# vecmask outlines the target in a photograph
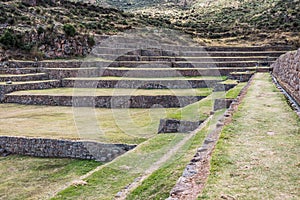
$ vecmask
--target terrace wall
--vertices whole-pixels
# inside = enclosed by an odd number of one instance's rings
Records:
[[[300,104],[300,49],[296,50],[298,51],[292,51],[285,54],[279,57],[276,62],[270,67],[273,67],[273,74],[282,87]]]
[[[203,121],[188,121],[172,119],[161,119],[160,122],[159,126],[158,133],[187,133],[192,131],[198,128]]]
[[[44,89],[56,88],[60,86],[60,81],[48,81],[46,82],[37,82],[20,84],[16,84],[8,85],[10,84],[4,85],[0,85],[0,102],[4,101],[5,97],[5,94],[15,91],[25,90],[29,90]]]
[[[34,138],[16,137],[0,136],[0,147],[1,151],[5,151],[12,154],[16,154],[29,156],[42,157],[69,158],[96,160],[104,162],[108,162],[130,150],[136,147],[136,145],[118,144],[107,144],[88,141],[59,140],[55,139]]]
[[[157,105],[167,108],[178,107],[183,107],[201,100],[205,96],[174,96],[170,95],[150,96],[95,96],[97,97],[89,96],[62,96],[40,95],[6,95],[4,102],[7,103],[15,103],[29,105],[38,105],[61,106],[91,107],[110,108],[150,108]]]
[[[197,88],[207,88],[214,87],[217,83],[221,81],[217,80],[150,80],[152,79],[146,80],[125,80],[119,79],[121,80],[63,80],[62,82],[62,86],[65,87],[74,87],[74,85],[78,88],[131,88],[150,89],[176,89]]]

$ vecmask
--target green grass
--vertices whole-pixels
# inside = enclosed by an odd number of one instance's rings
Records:
[[[228,79],[226,80],[219,83],[221,84],[237,84],[238,83],[237,80]]]
[[[224,109],[216,113],[213,117],[211,121],[190,140],[186,145],[184,150],[176,154],[170,161],[165,164],[159,169],[152,174],[145,180],[140,185],[129,194],[126,199],[130,200],[137,199],[141,200],[146,199],[165,199],[168,197],[171,190],[175,185],[178,179],[182,174],[186,166],[189,162],[196,151],[202,143],[207,134],[213,130],[218,118],[224,113]]]
[[[237,97],[241,91],[247,84],[247,82],[241,82],[243,83],[238,83],[235,87],[231,89],[226,92],[225,98],[230,98],[234,99],[237,98]]]
[[[37,106],[33,106],[13,104],[0,104],[0,135],[17,136],[72,139],[89,139],[102,142],[115,143],[140,143],[151,137],[157,133],[158,125],[160,118],[166,117],[168,113],[173,112],[178,108],[163,109],[165,108],[147,109],[115,109],[81,108],[62,107]]]
[[[137,148],[116,159],[99,170],[86,179],[88,185],[76,187],[72,186],[62,191],[55,197],[52,199],[111,199],[123,188],[134,181],[134,179],[142,175],[145,171],[147,169],[151,168],[154,163],[158,160],[174,146],[180,142],[184,138],[185,134],[159,134],[138,146]]]
[[[210,114],[210,113],[213,109],[213,95],[211,95],[195,103],[189,105],[185,107],[179,109],[174,112],[167,115],[168,118],[182,120],[192,121],[205,120]]]
[[[167,115],[168,118],[191,121],[204,120],[210,115],[210,113],[213,109],[214,99],[219,98],[229,98],[236,99],[239,94],[241,90],[245,87],[247,83],[238,83],[235,87],[229,90],[225,93],[221,91],[219,92],[214,92],[210,95],[203,99],[199,101],[182,108],[179,109],[174,112],[169,112],[171,113]]]
[[[101,163],[93,161],[88,161],[68,159],[32,158],[34,157],[14,156],[10,156],[6,157],[0,157],[0,195],[0,199],[46,199],[48,195],[52,192],[61,188],[65,183],[78,178],[101,164]]]
[[[222,133],[212,157],[211,164],[211,172],[205,190],[199,199],[218,199],[222,198],[249,199],[299,199],[300,194],[298,186],[300,174],[299,168],[300,134],[300,121],[296,114],[291,110],[282,94],[273,85],[269,74],[256,74],[253,83],[250,87],[248,93],[239,108],[233,117],[233,121],[223,129]]]
[[[57,194],[53,199],[113,199],[115,195],[125,187],[135,181],[135,179],[144,175],[145,171],[150,170],[158,164],[158,169],[152,174],[138,187],[128,196],[128,199],[158,199],[166,197],[171,188],[175,185],[177,179],[182,173],[184,168],[195,152],[197,147],[199,147],[208,131],[214,124],[210,123],[195,135],[188,139],[186,143],[182,146],[168,159],[160,165],[158,163],[162,157],[173,152],[172,149],[178,145],[183,140],[189,136],[185,134],[159,134],[138,146],[138,147],[104,166],[85,180],[88,184],[84,186],[75,187],[71,186]]]
[[[182,89],[134,89],[114,88],[54,88],[56,89],[33,90],[19,91],[8,94],[11,95],[40,95],[63,96],[119,96],[117,95],[126,96],[137,96],[141,95],[150,96],[164,95],[187,96],[207,96],[212,93],[212,88],[204,88]]]

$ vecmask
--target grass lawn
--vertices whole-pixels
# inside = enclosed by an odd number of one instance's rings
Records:
[[[233,121],[223,129],[222,133],[212,157],[211,166],[211,172],[205,190],[199,199],[300,199],[299,184],[300,171],[299,168],[300,159],[299,155],[300,149],[300,122],[298,117],[291,109],[286,102],[282,94],[273,85],[269,74],[264,74],[260,73],[255,75],[254,81],[250,87],[246,96],[239,108],[233,117]]]
[[[101,164],[101,163],[93,161],[88,161],[68,159],[60,159],[38,158],[19,156],[9,156],[7,157],[0,157],[0,199],[7,199],[11,200],[16,199],[47,199],[52,192],[59,189],[67,182],[78,178]]]
[[[213,107],[214,99],[219,98],[237,98],[237,97],[241,90],[245,87],[247,83],[243,82],[244,83],[239,83],[233,88],[229,90],[225,93],[221,91],[222,92],[215,92],[203,99],[199,101],[182,108],[180,108],[174,112],[172,112],[168,115],[167,116],[168,118],[191,121],[204,120],[210,115],[210,113],[213,109]]]
[[[188,96],[207,96],[212,92],[212,88],[205,88],[183,89],[135,89],[113,88],[53,88],[55,89],[34,90],[18,91],[8,94],[11,95],[41,95],[64,96],[73,96],[71,95],[78,96],[115,96],[119,95],[124,96],[136,96],[140,95],[151,96],[165,95]]]
[[[81,108],[72,109],[71,107],[30,106],[26,105],[10,104],[0,104],[0,135],[17,136],[43,137],[48,138],[81,139],[87,139],[96,140],[101,142],[118,143],[140,143],[151,137],[157,133],[158,125],[160,118],[164,118],[169,112],[173,112],[178,108],[135,109],[115,109]]]
[[[215,123],[208,123],[204,128],[194,135],[189,138],[189,134],[182,134],[178,133],[174,134],[159,134],[140,145],[132,151],[127,153],[104,166],[87,178],[85,180],[88,184],[84,186],[75,187],[71,186],[60,192],[52,199],[55,199],[113,199],[117,193],[129,184],[146,174],[148,176],[138,188],[128,195],[127,199],[163,199],[167,197],[170,191],[182,173],[184,168],[192,157],[198,147],[202,144],[203,140],[211,127],[215,125],[216,120],[210,120]],[[175,151],[173,149],[180,145],[180,142],[186,139],[188,138],[183,145]],[[165,160],[161,159],[167,154],[171,154],[169,158]]]

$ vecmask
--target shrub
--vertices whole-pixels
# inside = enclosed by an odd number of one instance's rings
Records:
[[[41,26],[39,26],[37,30],[38,35],[40,35],[45,32],[44,28]]]
[[[67,36],[71,36],[71,37],[75,36],[76,32],[76,30],[73,25],[69,24],[65,24],[63,27],[63,29],[64,31]]]
[[[95,45],[95,41],[93,36],[89,36],[87,40],[88,45],[91,47]]]
[[[16,37],[12,31],[8,30],[6,30],[3,35],[1,35],[0,39],[0,43],[2,44],[6,47],[10,48],[15,46],[17,41]]]

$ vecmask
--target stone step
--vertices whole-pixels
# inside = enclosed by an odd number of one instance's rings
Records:
[[[128,90],[121,95],[117,93],[116,95],[104,95],[105,93],[101,95],[93,95],[93,92],[80,92],[72,94],[66,93],[62,95],[56,91],[53,94],[50,90],[48,94],[46,89],[38,93],[30,91],[16,92],[9,94],[5,95],[4,103],[14,103],[30,105],[38,105],[61,106],[91,107],[110,108],[145,108],[158,107],[158,106],[167,108],[178,107],[183,107],[192,103],[195,103],[208,95],[179,95],[178,93],[172,94],[171,93],[167,94],[153,95],[153,91],[148,91],[148,96],[146,92],[144,95],[134,94],[130,94]],[[186,90],[183,91],[186,93]]]
[[[42,80],[46,80],[48,79],[48,75],[45,73],[36,73],[32,74],[0,74],[0,82],[13,81],[13,82],[18,81],[33,81]]]
[[[166,78],[146,78],[142,79],[142,78],[111,77],[89,78],[85,78],[81,77],[79,78],[69,78],[62,80],[62,86],[65,87],[88,88],[124,88],[147,89],[168,89],[166,88],[172,89],[195,88],[211,88],[215,86],[219,82],[224,81],[223,77],[192,77],[188,78],[184,77]]]

